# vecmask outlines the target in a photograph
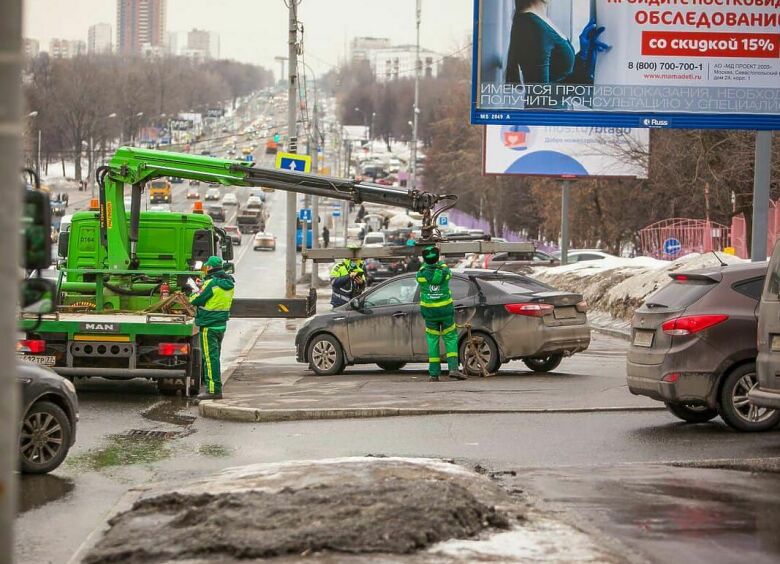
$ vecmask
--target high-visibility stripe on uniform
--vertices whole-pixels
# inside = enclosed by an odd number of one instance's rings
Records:
[[[446,354],[447,358],[457,358],[458,356],[458,352],[449,352]]]
[[[441,358],[437,357],[432,357],[428,359],[429,363],[436,363],[441,362]]]
[[[442,307],[453,303],[453,299],[449,297],[449,299],[436,302],[425,302],[421,301],[420,303],[421,307],[426,307],[431,308]]]
[[[427,281],[425,278],[421,277],[417,277],[417,282],[422,283],[428,282]]]
[[[204,327],[201,330],[201,339],[202,353],[204,356],[206,368],[206,380],[209,393],[214,393],[214,388],[213,371],[208,341],[208,328]]]
[[[428,333],[434,335],[442,335],[442,332],[437,330],[426,327],[425,330]]]
[[[457,329],[457,325],[456,324],[452,324],[452,325],[445,329],[441,331],[441,334],[444,335],[448,334]]]

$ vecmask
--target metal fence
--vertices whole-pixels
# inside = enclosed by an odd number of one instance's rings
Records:
[[[691,253],[701,253],[713,251],[721,251],[731,243],[730,234],[730,228],[712,221],[683,218],[674,218],[667,220],[660,221],[644,228],[639,232],[643,254],[664,260],[671,260],[679,256]]]

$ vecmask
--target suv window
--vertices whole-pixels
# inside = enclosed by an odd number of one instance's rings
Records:
[[[692,280],[680,281],[674,280],[647,298],[645,305],[653,304],[657,307],[661,307],[673,309],[680,309],[685,308],[693,304],[699,300],[718,284],[711,281],[697,280]]]
[[[754,279],[745,281],[734,284],[732,287],[735,291],[746,296],[747,297],[757,301],[760,300],[763,288],[765,277],[761,277]]]
[[[415,277],[408,277],[398,280],[396,280],[385,285],[367,295],[364,300],[364,305],[369,308],[398,305],[414,303],[414,300],[417,289],[417,283]]]

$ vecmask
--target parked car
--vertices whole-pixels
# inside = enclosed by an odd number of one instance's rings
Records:
[[[760,302],[758,328],[757,385],[752,388],[748,395],[748,399],[755,408],[760,410],[773,409],[780,413],[780,245],[776,245],[769,263],[767,275]]]
[[[581,262],[607,259],[612,258],[619,258],[614,255],[602,251],[597,249],[573,249],[568,251],[567,256],[567,261],[569,264],[577,262]],[[562,253],[559,250],[551,254],[556,259],[560,261]]]
[[[187,199],[198,199],[200,198],[200,194],[199,189],[197,186],[190,186],[187,191],[186,196]]]
[[[21,385],[21,395],[22,401],[19,442],[19,454],[21,471],[25,473],[47,473],[57,468],[66,458],[69,450],[75,442],[78,417],[78,402],[75,387],[70,381],[60,376],[48,367],[21,361],[18,366],[18,380]],[[22,348],[37,352],[40,341],[23,340],[19,343]]]
[[[587,306],[579,294],[560,291],[528,277],[480,270],[471,270],[461,274],[454,274],[450,282],[458,325],[470,322],[479,357],[489,372],[497,372],[503,362],[520,359],[533,371],[546,372],[556,369],[564,357],[587,349],[590,343],[590,330],[586,316]],[[299,362],[306,363],[318,375],[341,374],[347,365],[375,363],[385,370],[397,370],[410,362],[426,362],[428,358],[424,323],[420,311],[416,273],[408,273],[388,280],[331,312],[315,316],[306,322],[296,334],[296,355]],[[460,357],[465,371],[472,374],[480,374],[480,364],[476,354],[466,352],[465,330],[459,330]]]
[[[179,177],[169,177],[169,181],[173,184],[179,184],[184,182],[184,179],[183,179]]]
[[[767,269],[765,262],[672,273],[671,282],[649,297],[643,306],[636,311],[632,323],[632,340],[627,357],[627,378],[629,390],[634,394],[647,396],[665,403],[670,412],[684,421],[695,423],[708,421],[719,415],[732,428],[742,431],[763,431],[773,428],[780,420],[780,411],[757,409],[748,402],[748,392],[757,384],[756,359],[757,310]]]
[[[232,225],[227,226],[223,226],[223,229],[231,239],[232,243],[239,246],[242,244],[242,235],[240,231],[238,226]]]
[[[205,213],[211,217],[213,221],[225,221],[226,217],[225,211],[224,207],[220,204],[213,204],[206,206]]]
[[[192,186],[198,186],[200,185],[200,181],[195,179],[189,181],[189,185]],[[208,151],[204,151],[200,153],[203,155],[208,155],[209,153]]]
[[[50,204],[51,212],[52,216],[64,216],[66,212],[67,208],[67,204],[61,200],[58,199],[54,200],[50,200]]]
[[[208,189],[205,195],[205,201],[216,201],[220,200],[221,194],[219,188],[213,187]]]
[[[259,232],[255,234],[253,241],[253,251],[262,250],[260,249],[266,250],[275,251],[276,247],[276,237],[270,233],[264,232]]]
[[[551,255],[539,250],[531,252],[502,252],[491,255],[486,255],[483,259],[481,265],[484,269],[520,273],[529,273],[533,267],[556,266],[560,265],[560,261]]]
[[[236,206],[239,204],[236,194],[231,192],[227,192],[229,193],[225,193],[222,199],[222,205],[228,205]]]

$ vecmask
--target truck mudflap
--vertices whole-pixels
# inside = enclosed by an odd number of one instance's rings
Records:
[[[307,297],[281,299],[260,299],[234,298],[231,309],[231,318],[281,318],[286,319],[307,318],[316,314],[317,293],[315,289],[311,289]]]

